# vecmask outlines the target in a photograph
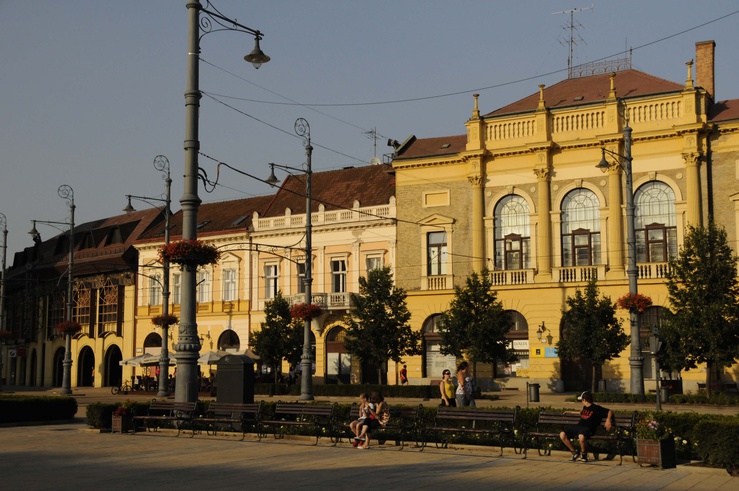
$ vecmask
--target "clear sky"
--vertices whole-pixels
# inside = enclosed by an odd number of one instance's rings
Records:
[[[309,120],[314,148],[313,165],[315,171],[367,164],[376,151],[366,132],[377,129],[377,157],[389,152],[387,138],[402,141],[414,133],[418,138],[462,134],[472,110],[472,93],[480,93],[480,109],[486,113],[535,92],[539,83],[550,85],[566,78],[570,15],[554,13],[585,8],[576,14],[574,65],[624,54],[633,47],[633,67],[678,83],[686,81],[685,63],[695,57],[695,42],[716,40],[716,99],[739,99],[739,3],[735,0],[488,0],[268,0],[261,1],[213,0],[221,13],[265,34],[260,46],[273,59],[257,71],[242,59],[254,46],[251,36],[228,32],[206,34],[201,43],[200,89],[206,93],[201,102],[200,132],[201,152],[257,176],[268,176],[268,161],[300,168],[305,158],[301,140],[294,135],[293,124],[300,116]],[[182,188],[187,44],[187,0],[0,0],[0,210],[8,219],[8,266],[15,252],[31,245],[30,220],[66,221],[66,204],[56,193],[62,183],[74,188],[77,224],[118,214],[125,205],[124,194],[160,196],[165,185],[151,163],[159,153],[168,157],[172,167],[174,209],[178,211]],[[272,193],[267,185],[225,169],[214,193],[199,192],[204,203]],[[213,178],[217,163],[201,156],[200,165]],[[59,232],[39,224],[44,239]]]

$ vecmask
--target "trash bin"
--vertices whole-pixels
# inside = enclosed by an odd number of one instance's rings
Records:
[[[598,392],[604,393],[607,392],[607,383],[606,379],[602,379],[598,381]]]
[[[528,383],[529,395],[529,401],[532,402],[539,402],[540,398],[539,399],[539,394],[540,384],[536,383],[530,383],[529,385]]]
[[[217,374],[218,379],[217,402],[222,403],[254,403],[254,386],[255,382],[254,369],[254,361],[249,357],[245,355],[226,355],[221,358],[217,364],[218,369]]]
[[[669,387],[665,386],[661,386],[663,387],[660,387],[660,402],[663,403],[668,403],[669,401],[669,397],[670,393],[669,391]]]

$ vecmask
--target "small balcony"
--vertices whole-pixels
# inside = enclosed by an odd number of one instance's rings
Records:
[[[521,269],[519,270],[498,270],[490,272],[491,281],[494,286],[511,286],[527,284],[534,284],[534,277],[535,269]]]
[[[421,286],[424,286],[423,290],[431,291],[434,290],[445,290],[453,288],[453,275],[439,275],[435,276],[428,276],[421,280],[424,281]]]
[[[331,310],[344,310],[351,307],[350,297],[351,293],[347,292],[339,292],[335,293],[313,293],[311,296],[311,303],[319,306],[324,309]],[[305,301],[305,294],[288,295],[286,298],[290,306],[306,302]]]
[[[606,269],[605,265],[601,265],[597,266],[580,266],[566,267],[552,268],[552,278],[559,283],[573,283],[588,282],[593,279],[605,278]]]

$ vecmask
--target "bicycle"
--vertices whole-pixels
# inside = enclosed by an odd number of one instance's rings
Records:
[[[128,381],[124,381],[121,386],[115,386],[111,387],[111,393],[114,395],[118,395],[119,392],[127,393],[133,390],[133,389],[129,382]]]

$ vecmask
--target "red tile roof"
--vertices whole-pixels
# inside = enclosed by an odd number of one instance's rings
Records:
[[[392,167],[387,164],[382,164],[322,172],[314,172],[311,179],[312,211],[317,212],[319,205],[323,204],[326,210],[351,209],[356,199],[362,207],[385,204],[389,203],[391,197],[395,195],[395,180]],[[262,216],[267,217],[284,215],[286,208],[291,209],[293,214],[304,214],[306,206],[306,191],[305,176],[299,175],[295,176],[289,175],[282,184]]]
[[[467,134],[458,135],[420,139],[414,141],[400,154],[393,160],[398,160],[428,157],[436,157],[446,155],[452,155],[466,150]]]
[[[734,99],[732,100],[718,101],[711,106],[709,113],[709,122],[719,122],[739,119],[739,99]]]
[[[567,79],[544,89],[544,100],[547,108],[559,108],[603,101],[607,99],[610,89],[610,74],[600,74],[587,77]],[[615,82],[616,96],[620,98],[628,98],[663,93],[682,91],[685,86],[633,69],[621,71],[616,72]],[[513,103],[488,113],[483,117],[492,117],[531,111],[537,108],[539,101],[539,93],[537,92],[529,96]]]

